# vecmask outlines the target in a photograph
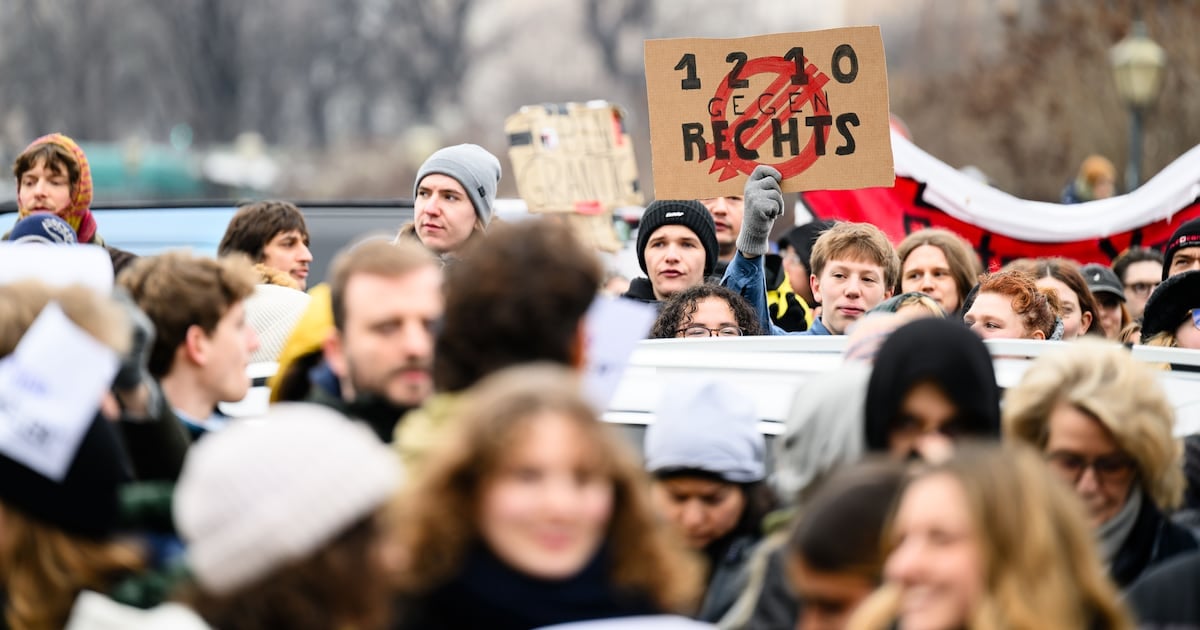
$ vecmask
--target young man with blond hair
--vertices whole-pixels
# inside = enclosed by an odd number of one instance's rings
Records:
[[[837,223],[818,238],[812,250],[810,283],[815,301],[821,305],[821,314],[807,331],[791,334],[808,335],[844,335],[850,325],[879,303],[891,296],[899,277],[900,263],[894,248],[880,229],[866,223]],[[721,283],[746,298],[757,311],[764,329],[776,335],[789,334],[771,322],[767,301],[763,257],[768,248],[767,236],[775,219],[782,214],[783,202],[780,172],[769,166],[759,165],[748,179],[745,188],[745,214],[742,237],[738,240],[738,250]]]

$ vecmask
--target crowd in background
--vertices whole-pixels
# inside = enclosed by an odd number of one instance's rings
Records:
[[[352,243],[337,255],[324,282],[309,287],[310,238],[302,211],[286,201],[261,201],[238,208],[213,259],[181,250],[142,258],[105,243],[90,208],[91,182],[86,156],[70,138],[57,133],[34,141],[14,163],[20,217],[0,251],[19,268],[25,251],[102,251],[115,279],[107,289],[49,280],[42,268],[21,269],[25,279],[0,286],[0,464],[0,628],[535,628],[546,627],[883,629],[1200,628],[1200,436],[1175,437],[1175,412],[1155,372],[1184,366],[1139,363],[1128,351],[1131,344],[1200,349],[1200,219],[1180,225],[1162,250],[1131,248],[1107,266],[1060,259],[1016,260],[988,274],[967,241],[943,229],[920,229],[896,245],[871,224],[814,221],[771,243],[768,237],[785,206],[778,171],[761,165],[748,177],[742,197],[654,201],[645,209],[635,242],[641,276],[620,294],[658,309],[650,337],[699,339],[758,335],[849,336],[843,365],[798,387],[782,435],[768,447],[753,401],[729,382],[700,377],[666,389],[641,444],[631,444],[601,419],[579,382],[590,352],[585,317],[609,279],[598,257],[552,216],[507,224],[494,219],[500,160],[475,144],[444,147],[424,162],[414,183],[414,219],[390,239]],[[1064,341],[1036,359],[1013,388],[1000,389],[986,338]],[[250,364],[274,361],[270,410],[262,417],[233,418],[221,408],[248,395]]]

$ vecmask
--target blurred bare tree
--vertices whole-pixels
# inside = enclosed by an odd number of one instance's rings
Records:
[[[1134,12],[1133,1],[1058,0],[1051,2],[1010,3],[1007,11],[994,11],[991,18],[1003,24],[1002,45],[990,55],[975,55],[940,73],[922,73],[917,66],[940,45],[944,50],[946,42],[933,37],[918,37],[905,70],[891,73],[892,108],[910,127],[919,146],[955,166],[974,165],[982,169],[1002,189],[1027,198],[1055,200],[1087,154],[1098,153],[1109,157],[1121,172],[1127,156],[1128,115],[1116,91],[1109,60],[1109,48],[1129,31]],[[1200,106],[1193,97],[1200,92],[1200,41],[1195,38],[1195,26],[1200,23],[1200,3],[1183,0],[1162,0],[1148,4],[1144,16],[1151,37],[1167,50],[1169,58],[1162,95],[1147,117],[1144,173],[1153,174],[1196,144],[1200,136]],[[950,39],[972,36],[971,25],[963,23],[945,31]],[[923,19],[931,19],[937,8],[929,6]]]

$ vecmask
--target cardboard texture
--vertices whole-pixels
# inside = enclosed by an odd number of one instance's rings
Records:
[[[894,183],[885,56],[879,27],[851,27],[809,32],[776,34],[734,39],[673,39],[645,41],[645,60],[650,120],[655,197],[662,199],[693,199],[742,194],[745,179],[759,163],[773,166],[782,172],[784,192],[890,186]]]
[[[584,242],[607,251],[619,251],[620,243],[612,226],[614,207],[644,204],[632,143],[624,124],[624,117],[619,107],[603,101],[525,106],[506,120],[505,129],[510,145],[509,155],[518,191],[531,212],[562,214]]]

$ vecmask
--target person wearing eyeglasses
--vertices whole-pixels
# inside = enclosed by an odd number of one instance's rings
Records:
[[[1159,286],[1151,296],[1146,306],[1142,332],[1143,344],[1150,346],[1200,349],[1200,271],[1190,271],[1180,274],[1171,276]]]
[[[665,303],[659,316],[652,328],[650,337],[659,339],[679,338],[706,339],[710,337],[737,337],[763,334],[756,312],[741,296],[717,284],[701,284],[677,293]]]
[[[1179,506],[1185,483],[1173,434],[1174,412],[1152,369],[1136,361],[1123,347],[1081,340],[1055,353],[1044,354],[1033,362],[1018,385],[1007,392],[1003,407],[1004,437],[1037,446],[1051,470],[1072,487],[1084,504],[1097,537],[1101,557],[1115,583],[1123,589],[1151,567],[1175,555],[1197,549],[1197,540],[1186,530],[1171,522],[1162,512]]]
[[[1131,247],[1113,260],[1112,269],[1119,279],[1124,288],[1126,297],[1126,306],[1133,320],[1140,320],[1149,296],[1161,281],[1163,273],[1163,254],[1157,250],[1144,247]]]

